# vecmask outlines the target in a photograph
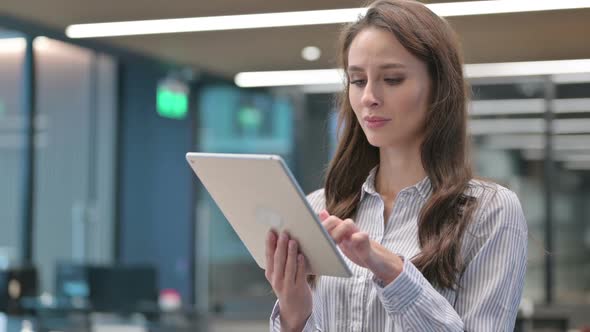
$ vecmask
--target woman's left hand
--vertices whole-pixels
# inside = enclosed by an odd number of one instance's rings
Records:
[[[324,209],[319,215],[322,224],[343,252],[350,260],[356,264],[372,271],[376,277],[382,280],[387,284],[393,281],[402,271],[403,267],[403,263],[402,259],[375,241],[370,240],[368,233],[360,231],[352,219],[347,219],[343,220],[335,216],[331,215]]]

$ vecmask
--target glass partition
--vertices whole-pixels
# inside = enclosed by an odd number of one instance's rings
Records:
[[[0,268],[19,263],[20,259],[22,206],[22,189],[24,182],[22,168],[24,160],[24,127],[22,102],[23,66],[26,43],[24,36],[17,32],[0,29],[0,223],[3,229],[0,233]]]
[[[274,296],[264,276],[264,271],[259,268],[205,189],[200,187],[197,206],[197,254],[198,258],[197,271],[197,302],[201,309],[226,316],[231,315],[266,317],[272,308]],[[287,98],[277,97],[268,93],[239,89],[234,87],[220,85],[204,87],[200,93],[198,149],[204,152],[245,153],[261,153],[281,155],[292,170],[294,155],[294,114],[292,102]]]

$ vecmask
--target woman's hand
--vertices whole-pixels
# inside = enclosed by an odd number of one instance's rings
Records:
[[[331,215],[324,209],[319,216],[323,226],[328,232],[342,251],[351,261],[360,266],[370,269],[376,276],[387,284],[393,281],[402,272],[403,266],[403,262],[401,258],[388,250],[380,244],[374,241],[369,239],[368,233],[360,231],[352,219],[348,219],[342,220],[335,216]]]
[[[286,233],[282,233],[278,236],[273,231],[269,231],[266,243],[266,269],[265,276],[272,286],[274,292],[279,300],[281,323],[282,331],[301,331],[312,312],[312,296],[311,289],[306,279],[305,262],[304,256],[299,253],[297,242],[289,237]]]

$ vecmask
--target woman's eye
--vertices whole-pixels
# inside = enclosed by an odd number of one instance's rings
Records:
[[[391,85],[395,85],[399,84],[403,82],[404,78],[387,78],[386,77],[385,82]]]
[[[357,79],[355,80],[351,80],[350,83],[351,85],[360,86],[364,86],[366,84],[366,80],[362,79]]]

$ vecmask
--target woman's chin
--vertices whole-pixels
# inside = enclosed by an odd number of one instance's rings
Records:
[[[413,143],[410,141],[400,139],[397,137],[393,138],[391,137],[368,136],[367,139],[368,143],[373,146],[378,148],[391,147],[389,148],[398,147],[404,147],[413,146]]]
[[[379,148],[387,145],[386,141],[381,138],[377,137],[367,137],[369,144],[375,147]]]

